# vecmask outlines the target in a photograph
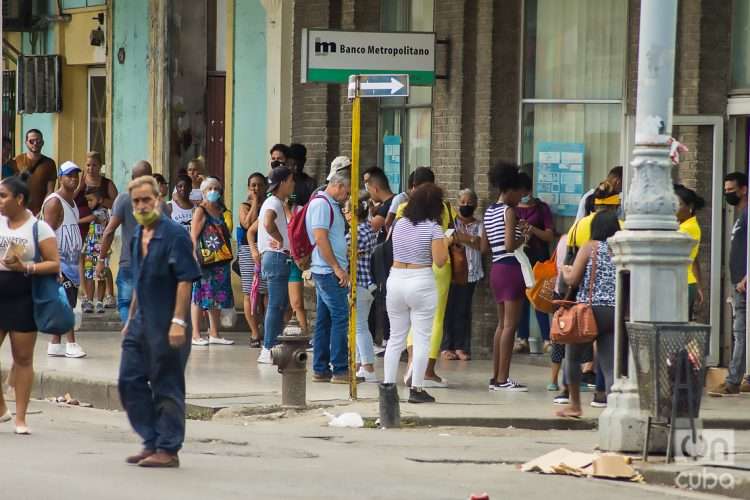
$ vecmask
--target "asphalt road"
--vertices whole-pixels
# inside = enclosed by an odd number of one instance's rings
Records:
[[[303,416],[259,421],[239,418],[208,422],[192,421],[188,427],[188,438],[181,456],[182,468],[170,470],[144,469],[124,464],[125,456],[140,449],[123,413],[71,407],[35,401],[32,408],[41,412],[28,417],[33,436],[14,436],[11,424],[0,424],[0,498],[17,500],[74,499],[181,499],[279,498],[350,499],[377,498],[400,499],[467,499],[472,492],[488,492],[491,499],[610,499],[719,498],[660,487],[603,480],[538,475],[520,472],[515,465],[564,445],[584,452],[592,450],[597,440],[594,431],[523,431],[508,429],[447,428],[390,430],[364,429],[336,429],[325,426],[327,419],[316,410]]]

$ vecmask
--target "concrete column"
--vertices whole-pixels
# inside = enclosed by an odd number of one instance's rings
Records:
[[[168,79],[169,67],[169,40],[168,31],[171,0],[150,0],[149,7],[149,15],[150,23],[149,28],[148,61],[149,73],[148,77],[149,93],[149,106],[147,146],[148,159],[152,164],[155,172],[169,172],[170,144],[169,135],[171,121],[170,112],[170,87]]]
[[[688,321],[686,274],[692,240],[686,235],[676,232],[678,226],[675,214],[677,203],[672,184],[668,142],[671,132],[677,13],[677,0],[642,0],[641,4],[636,115],[636,144],[630,166],[632,180],[625,205],[626,214],[625,229],[610,239],[618,271],[618,289],[620,291],[624,272],[630,275],[630,322],[684,322]],[[608,407],[599,418],[600,449],[633,452],[642,450],[645,422],[640,413],[634,364],[631,357],[629,377],[622,377],[620,364],[622,339],[625,334],[618,321],[616,327],[615,382],[608,400]],[[617,313],[623,310],[625,296],[618,293]],[[665,447],[658,433],[652,441],[655,448]]]
[[[266,11],[266,27],[267,55],[266,59],[267,75],[267,147],[279,142],[288,144],[291,140],[293,53],[294,7],[293,0],[260,0]]]

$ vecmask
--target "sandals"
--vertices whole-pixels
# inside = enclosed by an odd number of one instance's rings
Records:
[[[466,352],[461,350],[457,350],[456,353],[457,359],[463,361],[467,361],[471,360],[471,355]]]
[[[561,418],[576,419],[580,419],[582,415],[582,411],[576,411],[569,408],[564,408],[555,412],[555,416]]]
[[[441,355],[442,359],[447,360],[457,360],[459,359],[458,355],[454,352],[449,350],[444,350],[446,351],[442,351]]]

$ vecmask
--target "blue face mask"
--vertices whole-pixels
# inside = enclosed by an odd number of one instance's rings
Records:
[[[209,191],[206,195],[206,200],[212,203],[217,203],[220,199],[221,195],[220,192],[216,191]]]
[[[531,200],[531,196],[529,195],[525,196],[523,196],[520,201],[521,201],[521,203],[527,204]]]

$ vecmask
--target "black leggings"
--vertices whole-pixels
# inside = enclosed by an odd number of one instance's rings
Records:
[[[613,306],[593,306],[593,311],[598,330],[598,335],[596,339],[597,347],[597,361],[604,374],[608,394],[613,383],[614,355],[614,335],[615,315]],[[580,365],[584,360],[586,351],[590,349],[590,344],[567,344],[565,354],[566,360],[565,367],[568,383],[581,385],[581,370]]]

